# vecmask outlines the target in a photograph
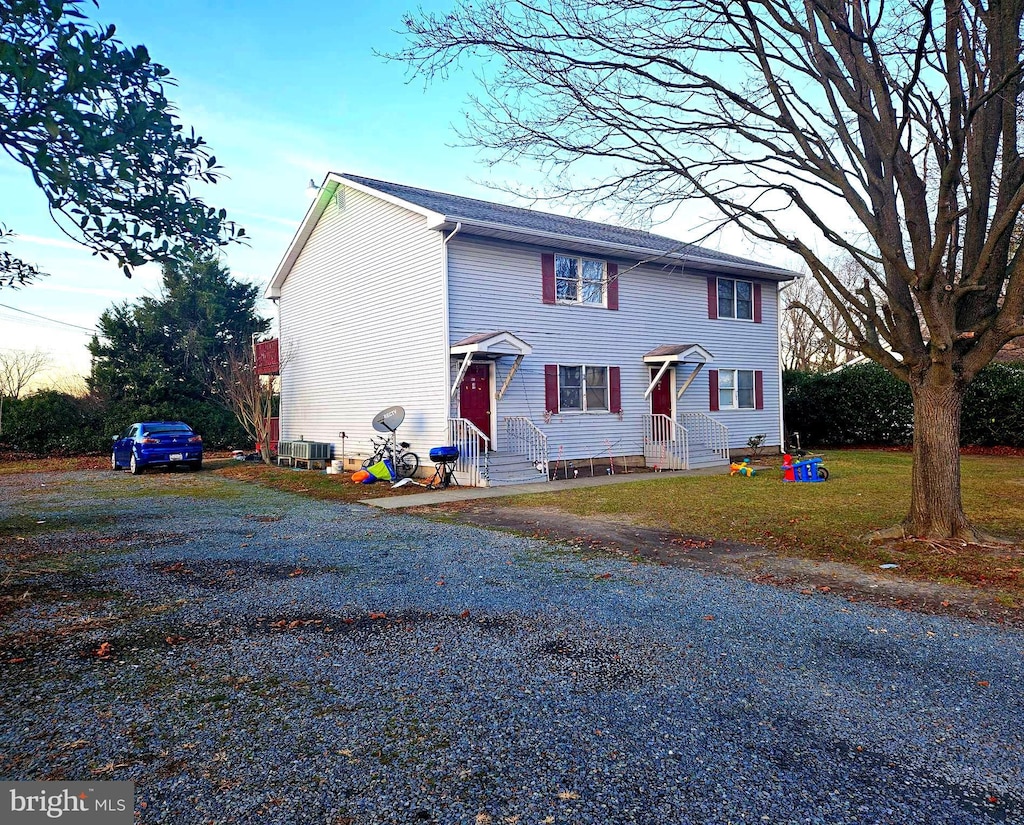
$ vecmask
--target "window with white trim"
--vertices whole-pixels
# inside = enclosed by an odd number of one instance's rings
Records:
[[[753,282],[747,281],[719,278],[717,282],[717,288],[718,318],[728,318],[746,320],[754,320]]]
[[[582,365],[564,366],[558,367],[559,391],[559,411],[609,411],[609,391],[608,368]]]
[[[719,409],[752,409],[756,408],[754,370],[745,370],[719,369],[718,374],[718,383]]]
[[[604,305],[606,279],[604,261],[555,255],[555,295],[558,302]]]

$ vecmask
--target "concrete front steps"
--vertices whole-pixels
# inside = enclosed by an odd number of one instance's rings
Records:
[[[488,455],[488,486],[502,486],[536,482],[543,482],[548,480],[544,473],[539,471],[534,464],[526,459],[521,455],[491,451]]]
[[[731,462],[727,459],[724,459],[715,453],[708,449],[700,447],[691,447],[689,458],[689,469],[699,469],[713,467],[718,467],[727,468]]]

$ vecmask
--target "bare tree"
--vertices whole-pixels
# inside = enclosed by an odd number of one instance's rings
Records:
[[[643,209],[699,197],[713,204],[723,221],[800,256],[852,332],[858,349],[910,384],[915,406],[914,465],[909,513],[901,529],[914,536],[977,538],[960,502],[959,419],[966,386],[1007,341],[1024,333],[1024,254],[1010,239],[1024,204],[1024,167],[1020,155],[1022,0],[988,4],[929,0],[815,0],[808,2],[681,0],[460,0],[450,13],[407,15],[408,47],[397,56],[424,77],[442,76],[479,56],[485,96],[476,102],[467,135],[495,152],[494,160],[540,162],[563,195],[615,197]],[[839,252],[855,260],[864,286],[851,290],[827,262]],[[575,182],[574,169],[595,169],[586,159],[600,159],[605,178]]]
[[[36,349],[32,351],[16,350],[0,351],[0,432],[2,432],[2,422],[3,404],[5,398],[17,399],[35,377],[49,367],[51,363],[51,356],[46,352]]]
[[[270,439],[270,429],[275,399],[278,392],[277,375],[259,375],[253,346],[229,349],[224,360],[213,365],[216,390],[236,415],[237,419],[259,450],[262,461],[267,464],[271,464]]]
[[[847,362],[859,352],[853,332],[848,328],[840,310],[829,298],[816,280],[809,278],[802,278],[787,284],[781,298],[785,305],[780,321],[782,341],[783,369],[810,371],[829,371]],[[836,274],[848,288],[856,289],[858,276],[855,262],[847,259],[832,265]]]
[[[10,350],[0,351],[0,396],[17,399],[36,376],[51,366],[52,360],[50,354],[38,349],[30,351],[22,350]]]

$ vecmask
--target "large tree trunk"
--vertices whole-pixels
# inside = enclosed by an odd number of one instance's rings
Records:
[[[903,526],[906,534],[926,538],[976,540],[977,536],[966,516],[962,507],[959,444],[963,391],[954,383],[945,383],[936,387],[927,375],[921,383],[911,382],[914,405],[914,436],[911,504],[909,513]]]

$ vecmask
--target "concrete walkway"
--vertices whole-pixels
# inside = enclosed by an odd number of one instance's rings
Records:
[[[491,487],[452,487],[445,490],[433,490],[415,494],[397,495],[393,497],[360,500],[360,503],[384,509],[399,509],[481,499],[542,493],[643,481],[652,481],[689,476],[717,475],[728,471],[728,467],[711,467],[687,471],[645,472],[618,473],[610,475]]]

